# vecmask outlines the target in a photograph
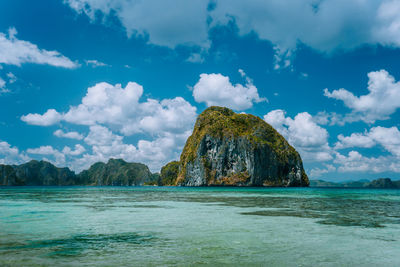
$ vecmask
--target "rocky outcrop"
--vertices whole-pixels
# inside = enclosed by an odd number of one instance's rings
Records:
[[[53,185],[75,185],[75,173],[71,171],[67,168],[58,168],[48,162],[44,161],[39,161],[33,160],[24,164],[18,165],[0,165],[0,177],[1,185],[15,186],[16,185],[24,185],[28,186],[33,185],[37,186],[46,185],[44,186]]]
[[[160,179],[158,174],[152,174],[146,165],[139,163],[128,163],[121,159],[110,159],[107,163],[99,162],[92,165],[89,170],[85,170],[77,175],[68,168],[58,168],[46,161],[39,161],[33,160],[24,164],[18,165],[0,165],[0,185],[5,186],[59,186],[82,185],[96,185],[100,186],[104,185],[129,186],[142,185],[146,183],[151,184],[158,184]]]
[[[152,175],[149,169],[146,165],[139,163],[128,163],[121,159],[110,159],[107,163],[99,162],[95,163],[87,170],[81,172],[78,176],[79,183],[84,184],[90,185],[105,186],[109,185],[118,186],[129,186],[142,185],[145,183],[150,181],[153,176]]]
[[[309,180],[304,171],[302,161],[296,150],[272,127],[260,118],[249,114],[237,114],[228,108],[216,107],[210,107],[200,114],[197,120],[192,134],[187,141],[180,158],[180,170],[175,185],[194,186],[217,185],[248,186],[309,186]]]
[[[400,188],[400,181],[393,181],[389,178],[380,178],[370,182],[366,187],[370,188],[374,188],[391,189],[395,189]]]
[[[365,180],[352,181],[348,181],[336,182],[320,180],[310,180],[310,187],[327,187],[346,188],[359,188],[366,187],[371,183],[369,182],[371,181],[363,179]]]
[[[179,170],[180,162],[177,161],[173,161],[166,164],[166,165],[161,168],[160,179],[161,177],[160,185],[174,185],[176,181],[176,179],[179,173]]]
[[[396,189],[400,189],[400,180],[396,181],[393,181],[389,178],[379,178],[372,181],[367,180],[349,181],[335,182],[331,182],[320,180],[310,180],[310,186],[313,187],[331,187],[344,188],[342,187],[349,188],[365,188]]]
[[[0,167],[0,185],[4,186],[23,185],[23,181],[20,180],[16,175],[15,171],[13,167],[9,165],[5,165],[1,164]]]

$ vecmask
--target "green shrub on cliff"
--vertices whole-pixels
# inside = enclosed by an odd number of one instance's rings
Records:
[[[176,180],[179,172],[179,168],[180,162],[176,161],[172,161],[162,167],[160,175],[161,177],[161,185],[174,185],[176,184]]]
[[[107,163],[99,162],[95,163],[87,170],[81,172],[78,176],[78,178],[81,184],[94,185],[112,185],[121,186],[142,185],[146,182],[150,181],[152,177],[151,173],[146,165],[139,163],[128,163],[121,159],[110,159]]]
[[[200,144],[204,140],[205,136],[209,136],[215,139],[223,140],[240,138],[248,140],[253,149],[268,146],[272,151],[276,161],[282,166],[290,160],[294,161],[301,162],[300,156],[292,146],[290,146],[283,136],[277,132],[274,128],[259,117],[249,114],[238,114],[227,108],[214,106],[208,108],[199,115],[196,121],[192,134],[187,141],[182,152],[180,160],[181,166],[176,184],[182,183],[185,179],[187,163],[193,163],[198,155]],[[308,183],[308,179],[302,168],[301,174],[306,185]],[[208,167],[203,164],[207,172],[211,172]]]

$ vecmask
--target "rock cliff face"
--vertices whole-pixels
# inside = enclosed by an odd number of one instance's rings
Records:
[[[23,185],[23,181],[20,180],[16,175],[15,171],[13,167],[9,165],[0,165],[0,185],[4,186]]]
[[[33,160],[31,161],[17,166],[15,165],[0,165],[1,185],[28,185],[38,185],[36,186],[45,185],[75,185],[75,173],[71,171],[67,168],[58,168],[48,162],[44,161],[39,161]]]
[[[152,175],[149,169],[146,165],[139,163],[128,163],[121,159],[110,159],[107,163],[99,162],[94,164],[87,170],[81,172],[78,176],[79,183],[89,185],[107,186],[105,185],[123,186],[142,185],[146,182],[150,182]]]
[[[159,175],[151,173],[146,165],[139,163],[128,163],[120,159],[111,159],[106,163],[98,162],[92,165],[89,170],[85,170],[77,175],[68,168],[58,168],[49,162],[33,160],[24,164],[18,165],[0,165],[0,185],[5,186],[58,186],[81,185],[110,185],[123,186],[142,185],[145,183],[154,183],[158,185]]]
[[[247,114],[237,114],[228,108],[216,107],[210,107],[200,114],[197,120],[192,134],[188,139],[181,155],[179,173],[175,185],[194,186],[217,185],[252,186],[309,186],[308,178],[304,171],[300,156],[277,131],[259,117]]]
[[[381,178],[374,180],[368,184],[367,185],[366,187],[371,188],[376,188],[393,189],[400,188],[400,181],[393,181],[389,178]]]

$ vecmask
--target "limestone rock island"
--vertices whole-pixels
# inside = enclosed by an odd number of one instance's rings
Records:
[[[200,114],[196,121],[192,135],[188,139],[181,154],[178,174],[173,184],[185,186],[281,186],[309,186],[309,180],[304,170],[300,155],[274,128],[257,116],[246,114],[238,114],[227,108],[214,106],[208,108]]]

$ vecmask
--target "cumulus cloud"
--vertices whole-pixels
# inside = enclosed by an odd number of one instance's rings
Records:
[[[62,151],[62,152],[64,155],[75,156],[81,155],[82,153],[86,151],[86,150],[82,145],[78,144],[76,144],[74,148],[74,150],[67,146],[64,147]]]
[[[15,28],[10,28],[8,32],[8,37],[5,33],[0,33],[0,63],[19,66],[24,63],[45,64],[58,67],[69,68],[75,68],[80,65],[72,61],[68,58],[56,51],[50,51],[38,48],[37,45],[30,43],[30,42],[17,39],[16,36],[17,32]]]
[[[384,147],[387,151],[400,158],[400,132],[398,128],[396,127],[387,128],[383,127],[373,127],[375,128],[371,128],[369,135],[376,142]]]
[[[240,35],[245,35],[252,32],[257,33],[260,39],[271,41],[276,51],[275,68],[288,67],[299,42],[324,53],[331,53],[338,50],[350,50],[365,44],[400,47],[400,29],[399,25],[400,17],[400,3],[395,0],[359,1],[334,0],[324,1],[307,0],[297,1],[284,1],[278,0],[268,1],[250,0],[246,1],[234,0],[221,0],[214,2],[199,0],[188,1],[182,0],[155,0],[141,1],[119,0],[110,1],[104,0],[64,0],[75,12],[88,14],[92,21],[96,21],[96,12],[100,11],[106,15],[112,14],[118,17],[129,35],[140,36],[147,36],[150,43],[174,48],[178,45],[187,44],[209,47],[208,29],[218,25],[225,25],[234,20],[238,27]]]
[[[16,147],[12,147],[9,143],[0,140],[0,164],[18,164],[23,163],[29,160],[31,158],[24,153],[19,151],[20,150]]]
[[[73,131],[69,132],[65,132],[60,129],[57,129],[53,134],[58,137],[65,138],[80,140],[81,140],[85,137],[83,135],[77,132]]]
[[[400,83],[395,81],[394,77],[384,70],[368,73],[368,89],[369,93],[358,97],[348,90],[342,88],[331,92],[327,89],[323,90],[326,97],[343,101],[344,105],[351,109],[353,112],[345,116],[346,120],[350,122],[353,121],[362,120],[368,123],[373,123],[377,120],[382,120],[389,119],[391,114],[393,114],[400,106]]]
[[[124,89],[120,84],[114,85],[106,83],[99,83],[92,87],[88,88],[87,93],[82,99],[79,105],[71,106],[68,111],[59,113],[52,108],[43,114],[29,114],[21,117],[22,120],[30,124],[47,126],[61,122],[89,126],[89,133],[85,138],[79,132],[65,132],[61,129],[54,131],[55,136],[83,140],[89,148],[75,146],[75,150],[68,147],[61,151],[45,146],[34,150],[30,149],[29,153],[58,156],[54,162],[62,162],[60,154],[68,158],[68,166],[77,171],[87,168],[96,161],[106,161],[110,158],[122,158],[128,161],[142,162],[148,165],[152,171],[158,171],[164,164],[173,159],[177,159],[182,148],[187,138],[190,134],[197,115],[196,108],[180,97],[160,100],[150,99],[141,102],[143,87],[136,83],[130,81]],[[143,134],[135,144],[129,144],[124,141],[125,136],[130,136],[136,134]]]
[[[273,110],[264,116],[264,120],[272,126],[289,141],[288,142],[298,150],[304,160],[309,161],[327,161],[332,159],[332,152],[328,142],[328,134],[327,130],[321,127],[314,122],[312,117],[309,113],[305,112],[297,114],[294,118],[286,117],[286,112],[282,110]]]
[[[114,133],[106,127],[98,125],[92,125],[88,136],[84,139],[85,143],[91,147],[91,153],[89,152],[84,154],[80,157],[73,160],[70,164],[73,169],[79,171],[88,167],[92,164],[98,161],[106,162],[110,158],[121,158],[129,162],[141,162],[147,164],[152,171],[159,171],[161,167],[169,161],[179,157],[179,152],[183,147],[184,143],[189,135],[191,134],[191,131],[187,131],[178,134],[166,133],[158,137],[151,141],[142,139],[138,141],[136,146],[132,144],[128,144],[124,142],[124,137]]]
[[[53,163],[58,166],[65,166],[66,160],[65,156],[63,153],[56,149],[51,146],[47,145],[48,146],[41,146],[37,148],[31,148],[27,149],[27,153],[32,154],[41,155],[50,156],[54,157],[54,161],[53,159],[43,158],[46,160]]]
[[[368,157],[363,156],[363,155],[356,151],[350,151],[347,155],[343,155],[339,153],[336,153],[334,163],[339,165],[337,169],[340,172],[371,172],[378,173],[391,171],[396,172],[400,172],[400,165],[398,160],[392,156]]]
[[[88,89],[87,93],[82,99],[81,105],[73,106],[65,113],[59,113],[53,109],[48,110],[45,114],[29,114],[21,117],[22,120],[30,124],[47,126],[59,122],[60,120],[75,124],[84,125],[89,125],[104,124],[120,132],[125,135],[130,135],[143,132],[153,134],[160,134],[164,132],[183,132],[192,126],[197,115],[195,107],[181,97],[159,101],[154,99],[148,99],[142,103],[139,100],[144,92],[142,86],[133,82],[129,82],[124,89],[118,84],[114,86],[103,81]]]
[[[257,88],[253,84],[251,80],[245,74],[243,70],[239,70],[243,78],[246,77],[246,83],[244,86],[240,84],[233,85],[230,81],[229,77],[218,74],[201,74],[198,82],[193,86],[193,95],[196,102],[205,102],[209,106],[223,106],[231,108],[235,110],[243,110],[251,108],[254,103],[258,103],[267,100],[264,98],[260,98]]]
[[[75,160],[72,164],[73,168],[80,170],[88,168],[92,164],[98,161],[106,162],[110,158],[120,158],[124,159],[128,161],[132,161],[132,156],[136,154],[137,150],[135,146],[131,144],[125,144],[123,141],[123,136],[117,135],[113,133],[106,127],[98,125],[90,126],[90,131],[88,135],[84,140],[87,145],[91,146],[92,153],[86,153],[81,157]]]
[[[385,150],[389,152],[395,156],[400,157],[400,132],[397,127],[393,127],[387,128],[378,126],[370,129],[369,132],[361,133],[354,133],[346,137],[342,135],[338,135],[338,141],[335,145],[335,149],[340,149],[354,147],[359,147],[370,148],[378,144],[382,146]]]
[[[338,171],[343,172],[372,172],[376,173],[392,171],[393,172],[400,172],[400,130],[396,127],[387,128],[378,126],[379,127],[374,127],[363,133],[354,133],[346,137],[342,135],[338,135],[338,141],[335,145],[335,149],[340,149],[357,147],[370,148],[379,145],[391,154],[386,156],[370,157],[363,156],[360,152],[353,150],[346,155],[344,155],[338,152],[335,152],[335,158],[333,162],[338,165]]]
[[[21,116],[21,120],[27,123],[32,125],[47,126],[52,125],[59,122],[62,118],[63,116],[55,110],[53,109],[49,109],[42,115],[36,113],[32,114],[28,114],[23,116]]]
[[[355,147],[370,148],[376,145],[375,141],[369,136],[365,134],[359,133],[353,133],[349,136],[345,136],[341,134],[337,136],[339,141],[335,144],[335,149],[342,149],[351,147]]]
[[[325,164],[323,168],[315,168],[311,169],[310,173],[309,174],[310,177],[313,178],[321,177],[324,174],[336,171],[336,167],[330,164]]]
[[[359,120],[359,118],[353,115],[348,114],[346,115],[339,114],[335,112],[330,112],[322,111],[317,113],[317,114],[313,116],[313,119],[317,124],[322,125],[331,125],[329,126],[338,125],[342,126],[348,123],[353,122]]]

